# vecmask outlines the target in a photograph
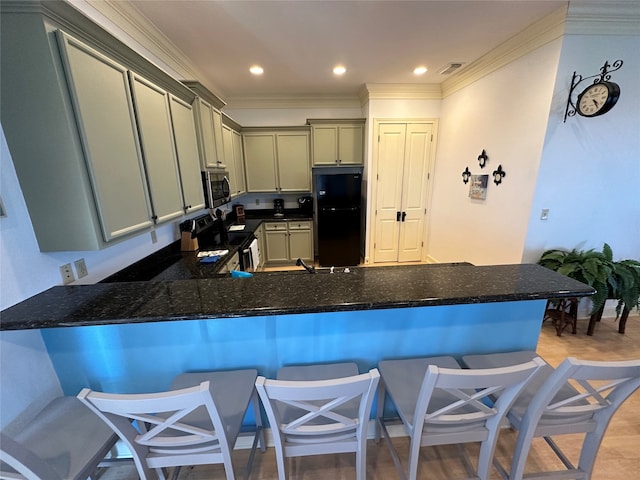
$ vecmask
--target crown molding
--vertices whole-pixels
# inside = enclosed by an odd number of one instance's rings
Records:
[[[338,97],[305,96],[269,97],[264,97],[226,97],[226,109],[293,109],[324,108],[362,108],[358,96]]]
[[[566,34],[613,35],[640,35],[640,2],[634,0],[625,2],[611,1],[594,3],[582,1],[570,3],[568,13],[566,25]]]
[[[365,93],[368,100],[377,99],[400,99],[423,100],[439,100],[443,97],[440,84],[371,84],[367,83],[361,91],[361,102]]]
[[[75,8],[87,14],[92,11],[96,12],[112,25],[105,25],[103,22],[102,27],[110,30],[112,34],[120,37],[124,34],[144,48],[158,60],[164,63],[182,78],[193,78],[202,76],[194,65],[189,62],[186,55],[180,50],[159,30],[150,21],[128,2],[124,2],[116,0],[102,0],[98,2],[85,0],[64,0]],[[121,37],[121,41],[127,41]]]
[[[442,83],[442,97],[444,98],[472,84],[487,75],[505,66],[523,56],[560,37],[564,34],[567,12],[567,7],[562,7],[529,26],[502,44],[454,74]]]

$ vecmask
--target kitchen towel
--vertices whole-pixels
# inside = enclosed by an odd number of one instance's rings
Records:
[[[255,239],[251,242],[249,249],[250,248],[251,257],[252,261],[252,271],[256,271],[258,266],[260,263],[260,254],[258,246],[258,241],[259,240]]]

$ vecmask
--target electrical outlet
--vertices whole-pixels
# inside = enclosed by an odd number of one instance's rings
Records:
[[[543,220],[547,220],[549,216],[549,209],[542,209],[540,219]]]
[[[150,232],[151,236],[151,240],[153,244],[157,243],[157,235],[154,229]]]
[[[60,267],[60,271],[62,278],[63,284],[68,284],[74,281],[75,279],[72,268],[70,263],[69,263]]]
[[[82,257],[81,259],[74,261],[76,272],[79,279],[88,275],[88,272],[85,261]]]

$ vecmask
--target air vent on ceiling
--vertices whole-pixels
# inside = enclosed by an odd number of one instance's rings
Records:
[[[442,75],[448,75],[452,73],[458,69],[464,64],[461,63],[449,63],[442,67],[438,72]]]

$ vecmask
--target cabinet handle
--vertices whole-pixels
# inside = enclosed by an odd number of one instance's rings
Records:
[[[406,213],[407,212],[402,212],[402,220],[400,221],[404,222],[405,221]]]
[[[396,221],[399,222],[400,222],[401,214],[401,212],[399,211],[397,211]]]

